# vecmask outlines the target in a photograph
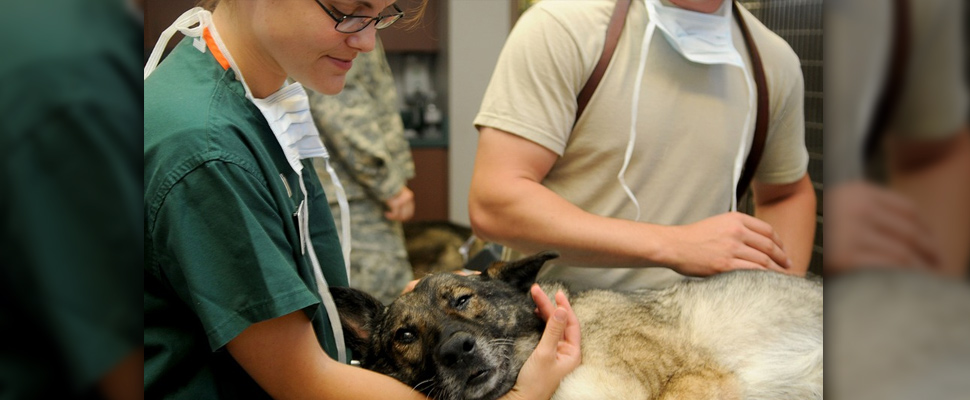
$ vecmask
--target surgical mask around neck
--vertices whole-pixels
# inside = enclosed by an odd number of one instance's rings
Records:
[[[740,180],[743,166],[747,155],[745,150],[752,134],[751,123],[757,100],[752,76],[741,56],[733,44],[731,18],[733,5],[731,0],[725,0],[719,10],[712,14],[706,14],[663,5],[659,0],[644,0],[649,20],[645,28],[631,104],[631,117],[629,138],[622,165],[617,178],[623,190],[636,209],[635,221],[639,221],[641,214],[640,205],[631,188],[626,184],[624,176],[632,158],[636,135],[637,118],[639,113],[639,100],[647,58],[654,33],[659,28],[664,34],[669,44],[680,54],[692,62],[711,65],[722,64],[735,66],[741,69],[744,75],[748,93],[749,105],[732,171],[731,210],[737,210],[737,199],[734,189]]]
[[[724,0],[720,8],[713,13],[709,14],[663,5],[660,0],[646,0],[646,5],[649,17],[664,34],[671,46],[686,58],[694,62],[704,64],[727,64],[743,67],[743,62],[739,53],[733,44],[731,23],[732,1]]]

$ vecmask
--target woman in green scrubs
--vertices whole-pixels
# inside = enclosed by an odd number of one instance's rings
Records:
[[[347,356],[328,286],[347,286],[349,280],[334,221],[310,159],[326,154],[309,117],[302,85],[330,95],[341,91],[346,73],[357,54],[374,49],[376,32],[404,15],[391,0],[222,0],[212,12],[194,8],[177,21],[186,37],[158,67],[155,54],[146,67],[144,146],[145,226],[144,302],[145,394],[147,398],[252,398],[403,399],[424,397],[396,380],[346,364]],[[579,364],[578,323],[568,306],[557,311],[542,295],[535,300],[548,324],[542,342],[521,372],[515,388],[506,397],[524,399],[548,399],[562,377]]]

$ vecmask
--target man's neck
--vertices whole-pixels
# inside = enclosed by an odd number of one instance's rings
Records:
[[[731,1],[729,0],[665,0],[674,5],[681,8],[692,11],[704,13],[713,13],[719,9],[724,1]]]

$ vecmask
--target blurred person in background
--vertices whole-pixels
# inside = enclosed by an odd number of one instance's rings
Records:
[[[142,95],[139,73],[142,22],[140,4],[118,0],[69,1],[45,0],[5,2],[0,7],[0,103],[5,115],[0,120],[0,330],[0,399],[141,399],[143,363],[141,297],[142,278],[136,266],[143,261],[140,200]]]
[[[954,0],[908,1],[836,0],[828,3],[827,33],[839,38],[827,47],[832,74],[826,81],[826,129],[824,139],[826,162],[824,270],[829,275],[864,267],[894,267],[926,269],[950,277],[965,278],[970,267],[970,139],[966,80],[963,1]]]
[[[471,222],[477,236],[524,253],[556,248],[563,257],[544,267],[539,277],[564,280],[576,287],[606,287],[624,289],[665,286],[689,276],[707,276],[736,269],[764,269],[804,276],[809,265],[815,225],[816,198],[807,172],[808,155],[804,140],[804,82],[798,58],[790,46],[737,3],[729,0],[633,1],[609,67],[581,117],[577,98],[602,51],[611,14],[617,1],[539,1],[522,15],[505,44],[476,119],[479,137],[469,201]],[[751,184],[755,206],[754,216],[735,212],[742,166],[751,148],[757,119],[765,118],[767,140]],[[735,12],[743,18],[762,60],[766,77],[768,113],[757,113],[756,68]]]
[[[402,224],[414,215],[414,194],[406,185],[408,180],[414,177],[414,166],[400,115],[397,108],[397,95],[392,74],[382,46],[379,40],[373,51],[359,54],[347,74],[344,89],[336,95],[328,95],[308,90],[311,110],[317,127],[331,155],[332,165],[345,191],[349,206],[352,230],[350,283],[352,287],[363,290],[388,305],[414,277],[405,246]],[[332,214],[338,215],[337,191],[322,159],[316,158],[314,164],[331,206]]]
[[[825,228],[824,269],[826,277],[826,396],[831,399],[963,399],[970,391],[970,287],[966,282],[970,253],[970,135],[967,128],[968,94],[966,84],[964,0],[831,0],[826,2],[825,194],[824,205]]]
[[[339,93],[357,55],[374,50],[377,30],[391,25],[405,14],[390,0],[223,0],[187,11],[162,35],[145,68],[144,145],[144,333],[145,355],[144,394],[150,398],[235,398],[420,399],[424,396],[392,378],[353,366],[342,336],[342,324],[328,287],[348,285],[347,248],[341,246],[327,200],[310,159],[327,155],[311,116],[304,85],[325,95]],[[558,309],[542,297],[536,299],[547,330],[507,399],[548,399],[564,375],[579,365],[578,322],[566,303]],[[187,35],[159,66],[160,53],[175,30]],[[413,19],[421,16],[422,0]]]

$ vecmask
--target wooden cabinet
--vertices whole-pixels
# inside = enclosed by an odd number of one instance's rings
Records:
[[[415,213],[412,221],[419,221],[448,220],[449,199],[448,194],[448,159],[447,148],[441,147],[429,147],[425,148],[412,148],[412,155],[415,166],[415,177],[408,183],[408,187],[415,193]]]
[[[428,0],[422,17],[410,24],[406,22],[408,15],[421,4],[421,0],[400,0],[396,3],[406,14],[405,19],[396,23],[390,27],[379,32],[380,36],[386,52],[393,53],[417,52],[422,53],[437,53],[442,45],[439,40],[442,29],[441,13],[439,0]]]

